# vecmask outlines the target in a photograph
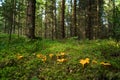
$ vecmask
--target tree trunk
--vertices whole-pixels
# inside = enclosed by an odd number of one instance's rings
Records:
[[[28,30],[27,37],[31,39],[34,39],[35,37],[35,14],[36,4],[36,0],[28,0],[27,11],[27,24]]]
[[[78,32],[77,35],[78,33],[78,39],[80,40],[84,40],[85,38],[85,34],[86,20],[86,10],[85,12],[86,8],[86,2],[88,1],[84,0],[84,1],[79,0],[79,1],[78,5],[79,3],[78,11],[78,16],[79,14],[77,23],[78,25],[78,30],[77,28]]]
[[[93,27],[92,23],[93,25],[92,20],[92,14],[93,16],[92,11],[92,0],[89,0],[88,3],[88,13],[87,11],[88,15],[88,24],[87,28],[86,35],[89,40],[93,39]]]
[[[13,21],[12,23],[13,27],[13,32],[15,35],[15,25],[16,25],[15,21],[16,23],[15,19],[16,7],[16,0],[13,0],[13,7],[12,5],[13,9],[12,7],[13,11],[13,15],[12,13],[13,17],[12,20],[13,18],[12,22]]]
[[[56,19],[57,15],[56,10],[57,12],[56,5],[56,0],[55,1],[54,5],[55,7],[55,12],[54,10],[55,16],[54,14],[55,18],[55,23],[54,21],[55,25],[55,32],[54,35],[55,33],[55,38],[57,38],[57,17]]]
[[[47,38],[47,0],[46,0],[45,7],[45,28],[44,37]]]
[[[112,36],[115,37],[116,36],[115,31],[116,21],[115,20],[116,16],[115,5],[115,0],[112,0],[113,6],[113,13],[112,17],[113,17],[112,30]]]
[[[65,38],[65,27],[64,23],[65,13],[65,0],[62,0],[61,9],[61,37],[62,39]]]
[[[70,15],[71,19],[70,28],[70,37],[72,37],[74,32],[73,29],[74,31],[72,24],[72,15],[71,15]],[[70,4],[71,9],[71,13],[70,14],[71,14],[73,9],[72,10],[73,3],[72,5],[72,0],[70,2],[71,6]]]
[[[73,29],[73,34],[74,32],[73,36],[77,36],[77,32],[76,19],[76,0],[74,0],[73,13],[73,17],[72,15],[73,19],[72,18],[73,22],[72,20],[73,24],[72,22],[73,27],[72,25]]]
[[[6,26],[7,22],[5,18],[4,20],[4,33],[8,32],[7,31],[7,24]]]

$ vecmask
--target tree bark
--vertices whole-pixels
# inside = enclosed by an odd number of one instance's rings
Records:
[[[35,14],[36,4],[36,0],[28,0],[27,11],[27,24],[28,30],[27,37],[31,39],[34,39],[35,37]]]
[[[87,28],[86,35],[89,40],[93,39],[93,31],[92,18],[92,14],[93,16],[92,11],[92,0],[89,0],[88,3],[88,24]]]
[[[74,33],[73,36],[77,36],[77,31],[76,20],[77,22],[76,17],[76,0],[74,0],[73,13],[73,30],[74,28],[73,33]]]
[[[47,0],[46,0],[45,5],[45,26],[44,37],[47,38]]]
[[[62,39],[65,38],[65,27],[64,23],[65,13],[65,0],[62,0],[61,9],[61,37]]]

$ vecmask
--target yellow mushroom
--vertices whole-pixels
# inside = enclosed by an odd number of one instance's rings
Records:
[[[67,61],[68,60],[63,58],[61,59],[57,59],[57,61],[62,63]]]
[[[19,60],[23,58],[23,56],[18,56],[17,59]]]
[[[105,62],[101,62],[100,64],[104,66],[110,66],[112,64]]]
[[[49,54],[49,56],[51,59],[54,55],[55,54]]]
[[[80,59],[79,63],[81,63],[84,68],[85,63],[86,64],[88,64],[90,59],[88,58],[84,59]]]

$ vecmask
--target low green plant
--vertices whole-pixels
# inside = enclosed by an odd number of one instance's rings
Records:
[[[12,36],[12,41],[8,45],[8,35],[3,34],[5,35],[0,35],[2,37],[0,40],[0,76],[1,80],[119,80],[120,76],[120,71],[119,73],[120,68],[119,66],[120,58],[119,54],[120,50],[120,43],[113,40],[112,39],[108,40],[88,40],[80,41],[75,38],[71,39],[59,40],[53,40],[55,41],[43,39],[44,40],[36,40],[32,41],[24,37],[17,38],[19,37],[15,36]],[[54,59],[50,58],[49,54],[54,54]],[[60,54],[63,56],[58,57],[55,55]],[[84,67],[80,64],[86,61],[86,63],[84,63]],[[45,61],[42,60],[44,55],[44,57]],[[79,60],[83,60],[83,62],[81,61]],[[88,58],[89,60],[85,59]],[[65,57],[64,55],[65,52]]]

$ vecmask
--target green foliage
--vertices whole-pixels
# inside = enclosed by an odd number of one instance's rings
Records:
[[[35,75],[31,80],[39,80]]]
[[[60,40],[60,41],[54,40],[56,41],[48,40],[36,40],[32,41],[24,37],[17,38],[17,36],[16,35],[12,36],[12,40],[10,44],[8,44],[8,35],[2,34],[0,39],[0,74],[1,80],[119,80],[120,76],[120,71],[119,73],[120,68],[119,64],[120,60],[120,54],[119,56],[120,48],[120,43],[115,41],[111,39],[107,40],[88,40],[80,41],[73,39]],[[55,60],[57,59],[50,59],[49,56],[51,53],[55,55],[62,52],[65,52],[66,54],[67,61],[63,63],[60,63]],[[84,58],[88,58],[91,60],[90,61],[84,68],[79,62],[80,59],[86,59]],[[46,56],[47,58],[46,62],[43,62],[40,58],[36,57],[37,54],[41,54]],[[99,64],[102,62],[108,62],[112,65],[108,66],[106,66]],[[96,63],[94,62],[93,64],[93,60],[97,62]]]

